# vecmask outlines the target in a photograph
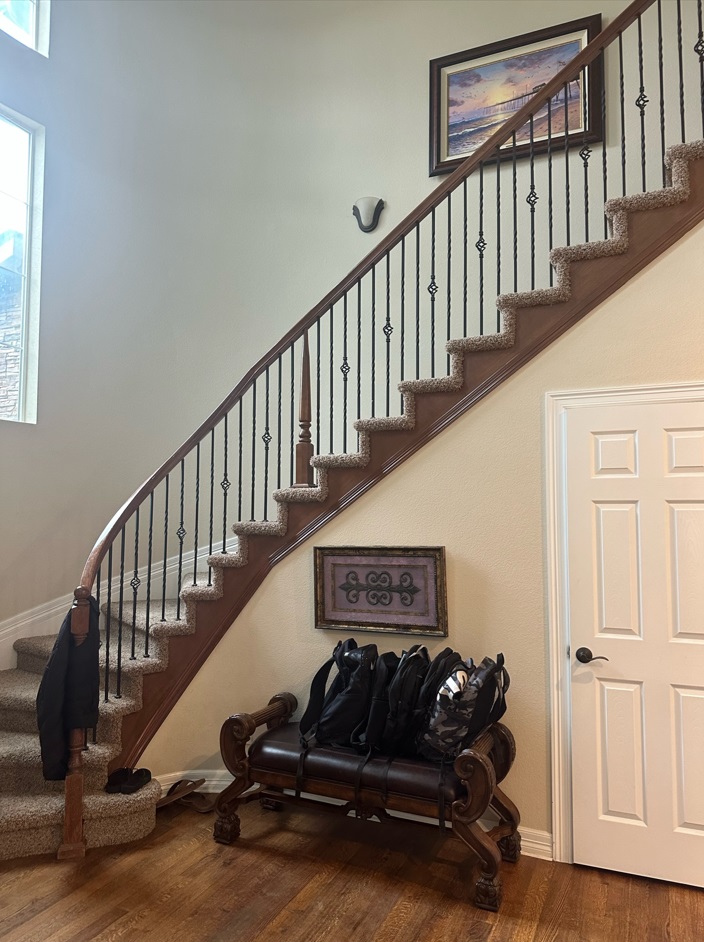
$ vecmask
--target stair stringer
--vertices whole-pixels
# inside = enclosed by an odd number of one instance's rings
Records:
[[[122,750],[110,766],[133,766],[173,706],[262,582],[271,568],[350,504],[602,302],[704,218],[704,141],[672,147],[666,156],[670,185],[662,190],[609,200],[605,208],[613,237],[607,240],[552,249],[550,257],[556,277],[552,288],[502,295],[496,300],[501,316],[501,330],[498,334],[450,340],[446,346],[451,361],[448,377],[402,381],[403,413],[399,416],[366,418],[355,423],[359,441],[357,453],[315,456],[311,462],[317,471],[317,485],[310,488],[287,488],[272,493],[278,509],[275,520],[238,523],[232,528],[240,539],[237,553],[211,555],[207,562],[212,568],[212,584],[185,587],[180,594],[187,607],[189,630],[169,638],[169,653],[164,671],[144,674],[141,710],[122,715]]]

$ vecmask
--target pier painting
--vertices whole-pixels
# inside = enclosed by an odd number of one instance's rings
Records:
[[[432,115],[437,124],[435,132],[431,131],[431,173],[444,172],[474,152],[507,120],[519,110],[585,47],[596,24],[588,22],[599,17],[562,25],[543,32],[538,42],[538,34],[530,34],[485,47],[431,61],[431,110],[435,105],[439,113]],[[585,107],[581,76],[562,89],[533,116],[533,144],[546,141],[549,125],[556,144],[565,132],[581,134],[584,129]],[[529,140],[529,129],[527,125],[516,134],[516,142],[524,153]],[[591,75],[588,94],[595,94]],[[433,146],[436,153],[433,167]]]

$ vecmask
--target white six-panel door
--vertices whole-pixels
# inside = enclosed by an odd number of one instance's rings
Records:
[[[670,402],[655,404],[594,405],[564,412],[563,494],[566,529],[565,579],[571,679],[572,818],[575,862],[704,887],[704,402]],[[589,648],[596,660],[582,664],[574,657],[579,648]]]

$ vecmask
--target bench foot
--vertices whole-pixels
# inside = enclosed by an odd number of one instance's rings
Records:
[[[488,874],[482,873],[480,879],[476,882],[475,905],[479,908],[495,912],[497,912],[501,904],[503,892],[501,879],[498,874],[494,876]]]
[[[224,844],[231,844],[239,838],[240,834],[240,818],[235,812],[228,815],[218,815],[214,825],[213,836],[215,841]]]
[[[521,851],[521,838],[519,833],[514,834],[501,838],[497,843],[503,860],[507,862],[516,863],[520,857]]]

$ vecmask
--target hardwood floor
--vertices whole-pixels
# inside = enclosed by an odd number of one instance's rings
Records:
[[[124,848],[90,851],[85,861],[60,863],[48,857],[0,864],[0,941],[5,942],[145,942],[270,942],[281,939],[296,942],[560,942],[698,942],[704,937],[704,894],[699,890],[606,872],[524,858],[516,865],[504,865],[504,902],[499,915],[478,910],[467,899],[470,864],[459,840],[438,837],[431,829],[367,824],[319,814],[265,812],[253,804],[242,810],[242,839],[230,848],[212,842],[212,817],[174,806],[160,810],[157,828],[149,838]]]

